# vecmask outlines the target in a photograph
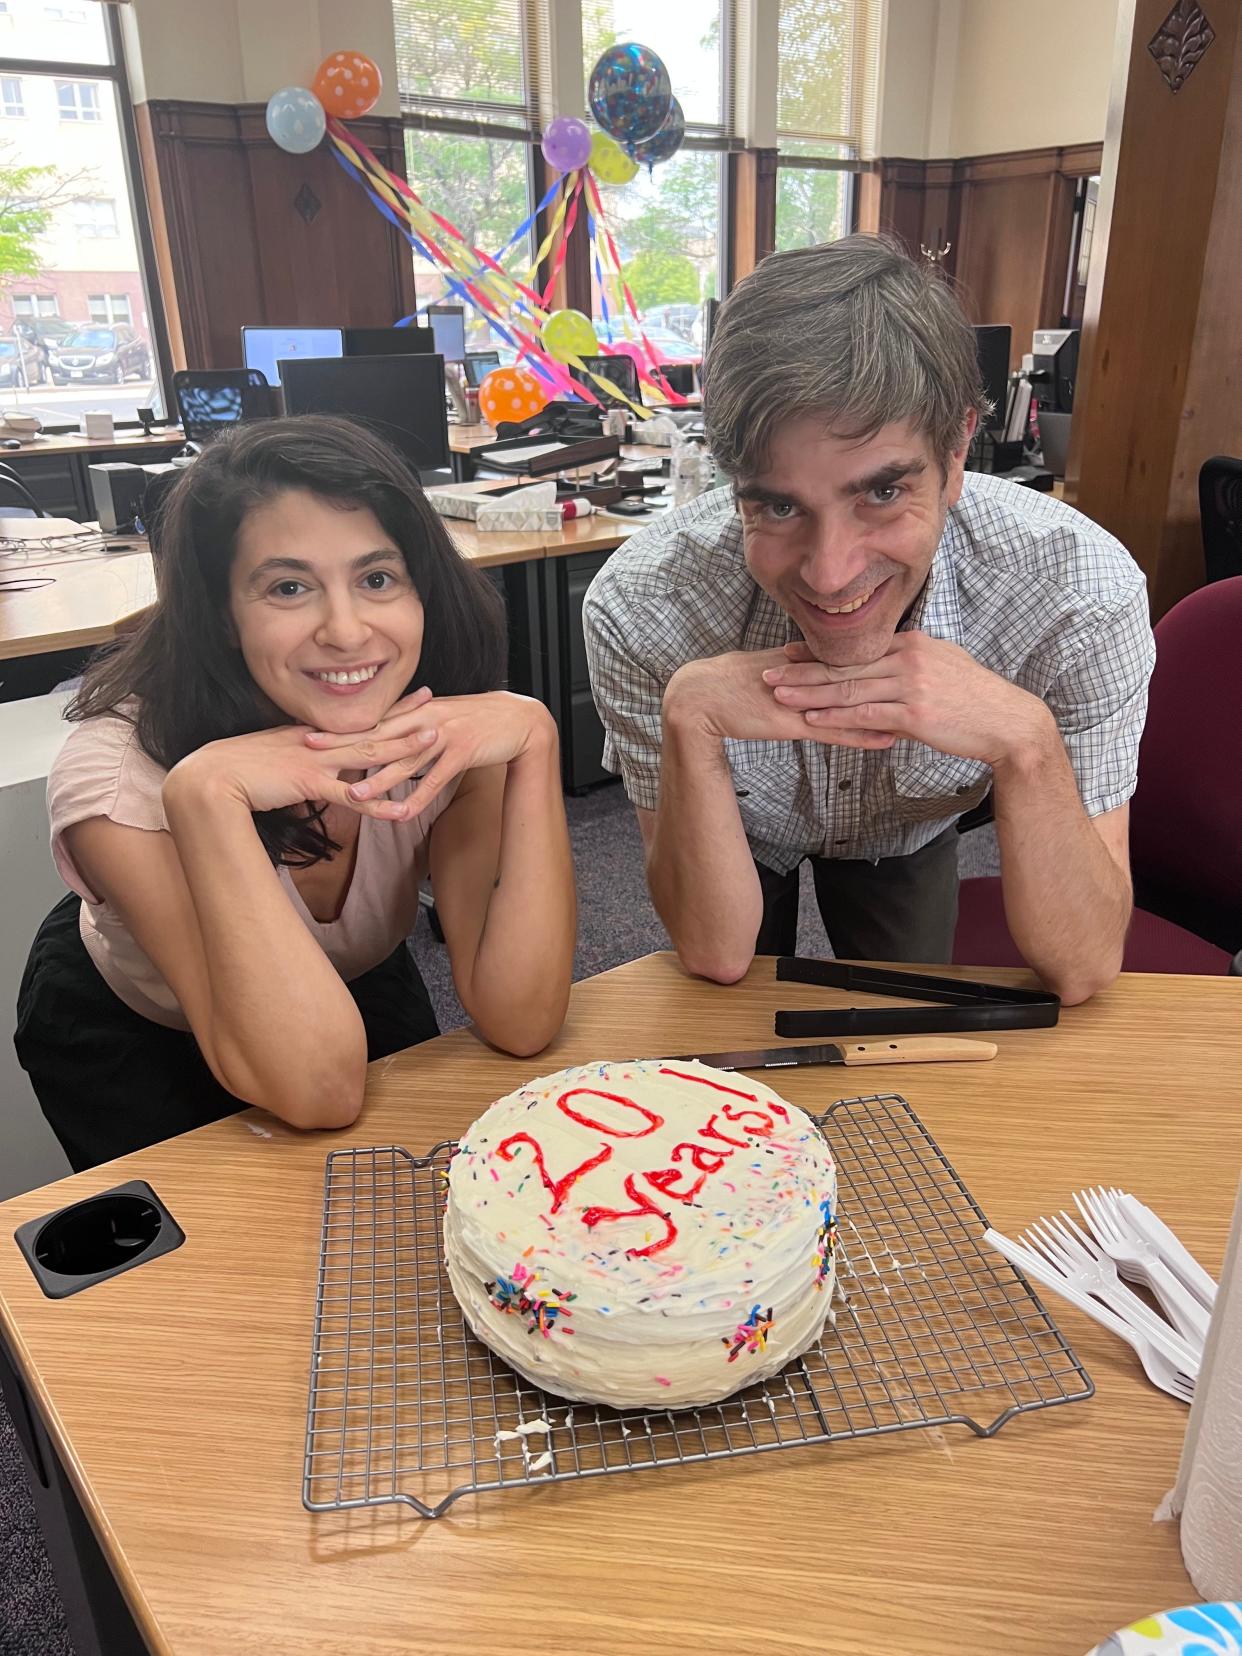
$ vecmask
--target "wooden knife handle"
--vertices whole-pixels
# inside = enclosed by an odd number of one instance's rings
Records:
[[[889,1041],[853,1042],[839,1042],[846,1066],[955,1061],[980,1061],[995,1058],[998,1049],[995,1043],[957,1038],[928,1036]]]

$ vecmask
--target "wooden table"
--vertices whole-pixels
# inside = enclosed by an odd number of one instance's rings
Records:
[[[417,1152],[463,1130],[488,1102],[533,1074],[607,1055],[771,1044],[773,1008],[842,1001],[834,992],[774,983],[771,960],[728,989],[690,980],[670,956],[652,956],[576,986],[563,1035],[535,1060],[505,1059],[462,1031],[373,1066],[362,1119],[347,1132],[303,1136],[254,1111],[3,1204],[2,1230],[133,1177],[147,1178],[188,1233],[177,1252],[60,1303],[45,1299],[13,1244],[0,1245],[0,1325],[153,1651],[202,1656],[255,1651],[277,1656],[515,1653],[520,1656],[790,1652],[826,1656],[1075,1656],[1144,1612],[1193,1600],[1174,1526],[1150,1521],[1176,1471],[1186,1409],[1148,1385],[1129,1349],[1056,1300],[1050,1308],[1098,1385],[1094,1400],[1014,1419],[992,1440],[936,1430],[464,1499],[433,1523],[392,1508],[311,1517],[299,1504],[324,1155],[338,1146],[400,1143]],[[813,1110],[874,1085],[905,1093],[992,1222],[1011,1234],[1091,1181],[1117,1181],[1148,1197],[1214,1273],[1220,1265],[1242,1151],[1241,984],[1231,979],[1130,976],[1047,1031],[1001,1033],[996,1062],[850,1074],[820,1067],[781,1072],[780,1090]]]
[[[120,433],[110,439],[92,439],[73,434],[50,436],[37,435],[22,442],[20,449],[0,450],[0,459],[13,467],[46,511],[86,519],[96,512],[89,476],[89,466],[105,462],[164,463],[183,447],[186,439],[180,429],[163,427],[147,436],[141,431]]]
[[[0,661],[111,642],[133,624],[155,599],[155,579],[149,552],[137,549],[121,553],[104,553],[91,557],[72,555],[36,563],[6,558],[0,566]]]

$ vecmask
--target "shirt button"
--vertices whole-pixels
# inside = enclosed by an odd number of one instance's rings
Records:
[[[749,797],[749,790],[743,789],[735,790],[735,797],[742,799]]]
[[[838,789],[841,791],[848,791],[852,785],[851,779],[845,778],[838,781]]]
[[[955,793],[960,796],[964,795],[972,791],[974,784],[970,783],[963,783],[956,788]]]
[[[848,839],[838,839],[834,841],[834,846],[843,846],[848,844]]]

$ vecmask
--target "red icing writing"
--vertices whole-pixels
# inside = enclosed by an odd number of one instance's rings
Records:
[[[743,1118],[750,1118],[763,1124],[759,1127],[744,1127],[744,1130],[752,1133],[756,1136],[768,1136],[772,1133],[774,1124],[771,1116],[760,1110],[744,1110],[736,1111],[726,1103],[721,1112],[729,1121],[743,1124]]]
[[[576,1088],[565,1093],[558,1100],[558,1106],[567,1116],[583,1125],[618,1138],[634,1138],[646,1136],[663,1125],[663,1118],[633,1100],[617,1095],[588,1088]],[[593,1119],[570,1107],[567,1101],[578,1096],[598,1097],[637,1111],[646,1119],[647,1125],[639,1130],[627,1131]]]
[[[598,1154],[582,1163],[558,1180],[554,1180],[546,1167],[542,1148],[534,1138],[523,1132],[507,1137],[497,1148],[496,1154],[505,1161],[513,1161],[511,1146],[523,1142],[532,1148],[542,1181],[553,1197],[551,1212],[555,1213],[562,1204],[568,1191],[574,1183],[588,1172],[610,1159],[613,1150],[608,1145],[601,1146]]]
[[[687,1074],[662,1066],[659,1073],[726,1093],[752,1103],[758,1103],[756,1095],[746,1093],[705,1077]]]
[[[664,1250],[676,1239],[678,1232],[670,1216],[637,1188],[635,1175],[629,1174],[624,1183],[625,1194],[638,1205],[633,1209],[625,1211],[593,1206],[582,1213],[583,1222],[590,1228],[605,1220],[621,1220],[648,1217],[659,1219],[665,1227],[664,1235],[659,1239],[640,1248],[631,1248],[626,1251],[630,1257],[649,1257]]]
[[[649,1172],[644,1175],[651,1184],[665,1194],[683,1202],[690,1202],[706,1181],[706,1173],[701,1173],[697,1180],[687,1188],[676,1188],[677,1183],[684,1175],[682,1170],[675,1168],[667,1168]]]
[[[713,1113],[706,1126],[697,1130],[703,1137],[716,1139],[735,1148],[745,1148],[747,1141],[743,1139],[739,1140],[724,1133],[716,1126],[717,1116]]]
[[[682,1142],[675,1146],[671,1153],[671,1159],[676,1162],[682,1160],[682,1152],[689,1152],[692,1165],[697,1170],[707,1174],[718,1172],[732,1152],[728,1150],[720,1151],[690,1142]]]

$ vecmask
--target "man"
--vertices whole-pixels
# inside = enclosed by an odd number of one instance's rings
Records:
[[[993,790],[1006,914],[1015,943],[1046,984],[1069,1003],[1083,1001],[1117,975],[1132,903],[1126,829],[1154,651],[1143,577],[1121,544],[1067,506],[1001,479],[963,472],[969,442],[985,406],[972,334],[946,282],[881,238],[863,235],[773,255],[735,289],[720,311],[706,367],[705,415],[710,446],[730,483],[644,530],[608,561],[588,591],[584,614],[591,680],[607,733],[604,764],[620,772],[640,818],[652,898],[688,971],[728,983],[742,976],[755,953],[794,952],[799,865],[809,857],[825,928],[838,956],[944,963],[951,957],[957,905],[956,820]]]

